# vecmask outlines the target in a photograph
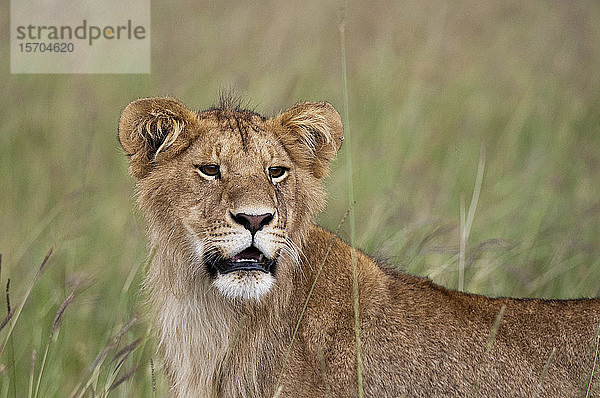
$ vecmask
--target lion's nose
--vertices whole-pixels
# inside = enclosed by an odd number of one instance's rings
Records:
[[[238,213],[234,215],[232,214],[234,221],[243,226],[250,231],[253,236],[257,231],[261,230],[264,226],[269,224],[273,219],[273,214],[269,213],[260,215],[251,215],[243,213]]]

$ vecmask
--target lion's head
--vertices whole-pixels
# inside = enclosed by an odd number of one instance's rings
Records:
[[[140,207],[146,212],[151,244],[164,255],[180,259],[170,269],[154,270],[155,277],[175,286],[179,284],[211,286],[232,299],[258,299],[270,291],[279,276],[289,274],[299,264],[303,242],[313,214],[325,205],[322,181],[343,140],[343,128],[339,114],[329,103],[301,103],[272,118],[266,118],[254,112],[242,109],[233,100],[223,99],[218,107],[195,113],[176,100],[169,98],[148,98],[134,101],[123,111],[119,125],[119,139],[130,160],[130,172],[137,180]]]

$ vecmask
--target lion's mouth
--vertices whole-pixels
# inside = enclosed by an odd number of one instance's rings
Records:
[[[266,273],[274,273],[276,261],[272,259],[269,259],[259,250],[253,246],[250,247],[230,258],[226,259],[216,259],[210,264],[214,270],[221,274],[226,274],[238,271],[258,271]]]

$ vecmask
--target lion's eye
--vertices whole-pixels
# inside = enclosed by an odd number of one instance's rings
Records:
[[[204,165],[194,165],[195,168],[199,171],[202,176],[208,179],[215,179],[220,177],[220,169],[219,165],[215,164],[206,164]]]
[[[287,176],[288,168],[282,167],[270,167],[268,168],[269,176],[274,184],[281,181]]]

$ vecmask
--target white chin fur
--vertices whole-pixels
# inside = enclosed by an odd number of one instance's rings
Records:
[[[270,291],[275,279],[270,273],[265,273],[257,271],[238,271],[225,274],[218,274],[213,284],[221,293],[230,299],[260,300],[260,298]]]

